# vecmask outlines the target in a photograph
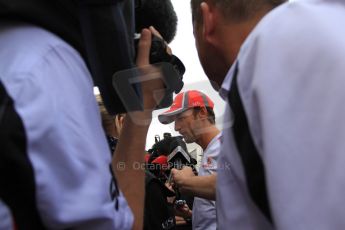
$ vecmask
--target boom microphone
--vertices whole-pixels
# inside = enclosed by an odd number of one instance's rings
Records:
[[[176,13],[170,0],[136,0],[135,5],[135,15],[136,33],[141,33],[141,30],[150,26],[155,27],[163,37],[167,43],[170,43],[173,39],[176,33],[177,25],[177,21],[178,21]]]

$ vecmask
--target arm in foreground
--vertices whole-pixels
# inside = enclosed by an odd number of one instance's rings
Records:
[[[144,165],[144,155],[146,140],[148,129],[152,119],[152,112],[158,103],[156,98],[153,97],[153,92],[160,91],[163,87],[161,78],[150,81],[142,81],[141,85],[143,97],[144,111],[129,112],[125,119],[122,131],[112,162],[112,167],[118,181],[119,187],[123,193],[134,215],[134,222],[133,229],[142,229],[143,223],[144,202],[145,190],[145,176],[144,167],[137,167]],[[149,66],[149,55],[151,43],[151,33],[153,32],[145,28],[142,32],[138,47],[137,65],[139,69],[144,69],[141,78],[149,77],[151,69],[153,74],[158,72]],[[146,66],[148,68],[141,68]]]
[[[191,195],[206,199],[215,200],[216,198],[216,173],[210,174],[212,175],[202,176],[195,176],[192,170],[192,168],[188,167],[184,167],[182,170],[172,169],[172,174],[175,185],[178,187],[180,192],[189,195]]]

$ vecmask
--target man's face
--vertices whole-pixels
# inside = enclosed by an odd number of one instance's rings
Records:
[[[200,122],[197,115],[195,116],[193,113],[193,109],[189,109],[176,116],[175,121],[175,131],[179,132],[183,137],[186,143],[192,143],[196,141],[198,137],[197,132],[198,134],[198,127]]]
[[[205,39],[202,26],[196,22],[193,22],[193,32],[195,40],[195,44],[200,62],[206,75],[209,78],[210,82],[214,89],[218,91],[221,85],[227,70],[223,64],[224,64],[219,52],[218,52],[216,48]]]
[[[209,60],[207,60],[208,55],[207,48],[207,43],[204,41],[202,31],[202,27],[198,22],[194,21],[193,24],[193,34],[194,36],[196,49],[198,54],[199,60],[205,72],[206,73],[207,73]],[[207,75],[209,78],[208,74]]]

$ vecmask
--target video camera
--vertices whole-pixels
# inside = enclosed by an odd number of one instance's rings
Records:
[[[135,80],[138,76],[138,71],[135,64],[135,39],[134,35],[136,31],[135,20],[137,12],[141,12],[141,17],[145,17],[145,9],[153,2],[157,4],[169,3],[171,0],[152,0],[148,1],[140,0],[58,0],[51,1],[43,0],[0,0],[0,19],[7,20],[22,21],[40,26],[50,31],[63,39],[77,50],[85,61],[91,73],[94,83],[98,87],[105,105],[109,113],[114,114],[143,109],[140,82]],[[164,42],[153,37],[150,59],[152,63],[163,63],[160,67],[164,77],[165,96],[158,108],[168,107],[172,102],[172,94],[180,91],[183,85],[182,78],[184,71],[184,65],[174,56],[168,56]],[[162,9],[170,8],[163,6],[155,11],[163,13]],[[160,22],[166,20],[163,16],[154,20]],[[121,74],[115,74],[125,70],[130,70]],[[163,24],[162,28],[170,26],[167,24]]]
[[[175,69],[178,73],[182,81],[182,77],[185,72],[185,67],[181,60],[177,57],[175,55],[171,55],[167,53],[167,47],[166,42],[162,39],[156,36],[153,36],[152,39],[150,53],[150,63],[155,63],[166,62],[172,64]],[[140,41],[140,34],[135,34],[134,37],[134,42],[136,54],[137,54],[139,39]]]
[[[150,3],[150,1],[133,1],[115,0],[109,5],[103,5],[99,3],[95,4],[96,0],[78,1],[83,2],[79,8],[79,17],[81,24],[83,36],[86,42],[87,57],[95,84],[98,86],[108,112],[112,114],[123,112],[143,110],[141,90],[141,85],[140,70],[136,69],[134,63],[137,51],[137,45],[140,37],[134,33],[136,12],[146,13],[141,8]],[[163,77],[165,95],[156,109],[164,108],[170,106],[173,100],[173,93],[177,93],[182,89],[183,85],[182,77],[185,71],[183,63],[175,56],[167,53],[166,44],[163,40],[153,35],[150,53],[150,63],[155,65]],[[100,39],[100,34],[112,38],[112,42],[107,39]],[[157,18],[156,21],[161,21],[165,18]],[[103,20],[108,17],[106,24]],[[161,0],[158,2],[165,2]]]

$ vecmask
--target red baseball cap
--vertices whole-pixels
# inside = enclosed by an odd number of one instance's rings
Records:
[[[208,96],[201,92],[196,90],[188,90],[190,91],[183,92],[178,94],[175,98],[169,110],[166,111],[158,116],[158,120],[163,124],[168,124],[174,121],[175,116],[185,111],[190,108],[197,107],[208,107],[212,109],[214,108],[214,104],[213,102]]]

